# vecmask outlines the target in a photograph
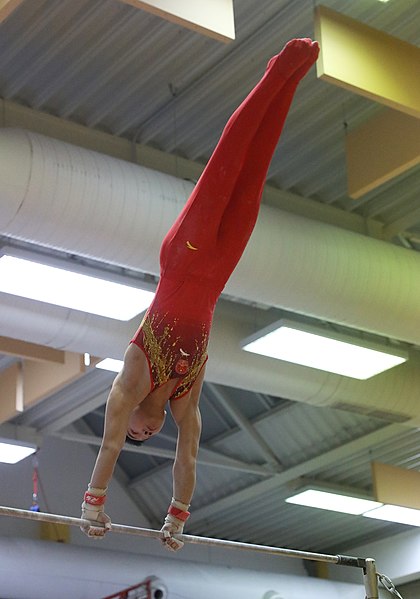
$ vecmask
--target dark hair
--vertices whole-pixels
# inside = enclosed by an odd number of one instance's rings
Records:
[[[132,438],[127,435],[126,436],[125,442],[135,446],[139,446],[143,444],[144,442],[144,440],[137,440]]]

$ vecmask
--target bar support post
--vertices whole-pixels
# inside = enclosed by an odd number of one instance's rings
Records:
[[[366,594],[366,599],[378,599],[378,585],[377,578],[376,565],[375,560],[371,558],[367,558],[365,561],[365,565],[363,569],[363,576]]]

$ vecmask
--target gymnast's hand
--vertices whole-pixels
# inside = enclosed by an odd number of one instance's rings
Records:
[[[188,505],[173,499],[170,506],[169,505],[168,513],[161,531],[163,534],[162,543],[169,551],[177,551],[184,546],[184,542],[173,537],[176,534],[182,534],[185,522],[189,518]]]
[[[106,498],[106,489],[99,489],[93,488],[89,485],[88,491],[84,494],[84,500],[82,504],[82,520],[89,520],[89,523],[80,525],[81,530],[90,538],[100,539],[104,537],[106,533],[112,528],[110,517],[105,513],[103,508]]]
[[[162,528],[161,531],[164,535],[162,542],[165,547],[166,548],[171,551],[177,551],[184,546],[184,542],[174,538],[172,535],[179,534],[183,532],[184,523],[168,515],[165,519],[165,523]],[[167,520],[171,517],[171,521]]]

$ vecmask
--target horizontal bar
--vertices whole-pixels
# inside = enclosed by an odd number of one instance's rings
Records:
[[[186,543],[258,552],[286,557],[338,564],[364,568],[366,563],[366,559],[348,556],[332,555],[301,551],[297,550],[273,547],[199,536],[181,534],[173,536]],[[0,515],[66,525],[79,527],[84,524],[89,524],[89,521],[78,518],[47,513],[0,506]],[[163,535],[160,531],[118,524],[112,524],[112,531],[117,533],[134,535],[158,539],[163,539]]]

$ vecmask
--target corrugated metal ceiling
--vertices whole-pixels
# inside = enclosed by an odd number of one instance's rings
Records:
[[[257,5],[249,1],[235,2],[237,41],[232,45],[224,45],[113,0],[61,2],[57,0],[44,0],[36,3],[24,2],[1,27],[0,78],[2,97],[85,125],[127,137],[194,160],[204,161],[209,157],[227,117],[264,69],[268,57],[274,53],[292,36],[313,35],[313,3],[266,1]],[[357,203],[347,199],[343,139],[346,127],[353,127],[379,108],[375,103],[322,82],[316,82],[313,70],[300,88],[270,174],[273,184],[323,202],[334,203],[347,210],[353,210],[390,222],[417,200],[414,183],[418,182],[418,171],[391,183],[387,189]],[[362,0],[349,3],[338,0],[323,4],[414,44],[420,41],[419,27],[420,11],[418,2],[391,2],[387,4]]]

